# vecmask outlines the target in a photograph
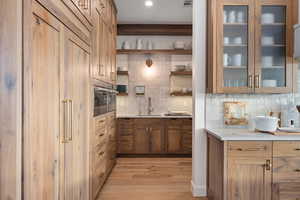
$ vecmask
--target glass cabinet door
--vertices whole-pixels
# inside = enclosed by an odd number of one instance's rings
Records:
[[[291,87],[292,81],[292,67],[288,66],[289,60],[293,58],[288,58],[289,51],[288,47],[291,47],[290,41],[292,40],[292,37],[288,30],[289,30],[288,17],[288,5],[283,5],[269,4],[267,5],[261,5],[259,9],[260,20],[258,22],[257,36],[260,37],[256,39],[257,43],[256,66],[255,85],[256,91],[259,92],[273,93],[277,91],[279,92],[283,92]],[[288,36],[291,36],[289,40],[287,40]]]
[[[241,93],[245,92],[246,93],[251,92],[252,88],[252,67],[249,66],[253,65],[251,58],[251,52],[253,40],[252,35],[248,32],[252,27],[252,23],[249,23],[250,19],[250,9],[249,5],[231,5],[227,2],[226,5],[222,5],[223,21],[220,28],[222,30],[220,42],[220,52],[222,52],[219,58],[219,66],[223,68],[219,71],[219,80],[223,80],[218,84],[222,84],[223,91],[226,92]]]

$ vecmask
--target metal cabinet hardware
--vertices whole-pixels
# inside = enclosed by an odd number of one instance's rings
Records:
[[[271,160],[267,160],[265,166],[267,171],[270,171],[272,167]]]

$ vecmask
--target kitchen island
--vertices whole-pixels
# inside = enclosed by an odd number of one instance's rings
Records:
[[[258,133],[244,129],[207,129],[208,137],[208,199],[221,200],[300,200],[300,135],[274,136],[270,134]]]

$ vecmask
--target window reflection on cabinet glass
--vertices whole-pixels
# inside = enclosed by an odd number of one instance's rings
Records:
[[[245,87],[249,84],[247,83],[248,77],[248,6],[224,6],[224,14],[223,37],[223,44],[224,50],[223,54],[224,78],[224,87]]]
[[[262,87],[286,87],[286,31],[286,7],[282,6],[263,6],[261,16],[261,60],[261,79]]]

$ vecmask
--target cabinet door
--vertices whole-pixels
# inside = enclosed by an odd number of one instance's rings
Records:
[[[31,17],[31,24],[28,26],[30,33],[31,40],[26,42],[29,47],[31,58],[26,58],[28,63],[30,63],[26,72],[27,76],[24,77],[24,81],[30,85],[24,95],[25,116],[24,143],[24,200],[55,200],[59,199],[59,167],[60,159],[59,155],[60,137],[60,80],[59,72],[60,70],[60,54],[61,24],[50,13],[37,3],[33,2],[34,8]]]
[[[163,153],[164,151],[164,134],[163,125],[160,123],[156,124],[152,124],[149,131],[150,140],[149,138],[150,144],[150,153]]]
[[[166,134],[167,152],[170,153],[178,153],[182,152],[182,133],[181,129],[182,121],[181,119],[171,119],[166,121]]]
[[[94,42],[92,43],[93,47],[93,59],[92,74],[93,78],[100,80],[105,80],[105,75],[106,71],[105,66],[105,40],[104,23],[101,14],[103,11],[99,6],[97,3],[95,6],[96,7],[93,11],[93,18],[95,23],[95,27],[92,34],[93,36],[93,40]]]
[[[68,200],[88,199],[88,182],[81,180],[85,180],[89,177],[88,162],[88,156],[89,152],[88,147],[88,142],[89,102],[89,66],[90,58],[89,47],[74,34],[65,27],[64,50],[63,58],[65,59],[62,70],[63,81],[63,87],[62,96],[65,100],[66,109],[63,116],[66,121],[64,128],[63,128],[66,141],[63,150],[63,159],[64,157],[63,166],[63,190],[64,194],[63,199]]]
[[[134,151],[134,119],[118,119],[118,131],[117,135],[118,139],[118,153],[122,154],[129,153],[133,153]]]
[[[150,145],[149,128],[147,127],[141,127],[137,126],[135,130],[134,141],[135,149],[135,153],[140,154],[144,154],[149,153],[150,149]]]
[[[217,93],[250,93],[254,91],[253,83],[254,69],[254,21],[253,23],[254,15],[254,8],[253,0],[222,0],[218,2],[218,23],[217,25],[219,30],[218,41],[218,56],[217,63],[218,67],[217,74]]]
[[[293,12],[292,5],[290,0],[263,0],[257,1],[256,14],[256,60],[255,67],[256,65],[255,80],[255,89],[257,93],[277,93],[292,92],[293,86],[293,48],[292,50],[293,42]]]
[[[233,157],[228,158],[228,170],[227,174],[228,178],[228,199],[233,200],[271,200],[271,183],[272,179],[271,172],[271,165],[267,163],[271,161],[271,157],[268,161],[268,158],[247,157],[243,158]]]

